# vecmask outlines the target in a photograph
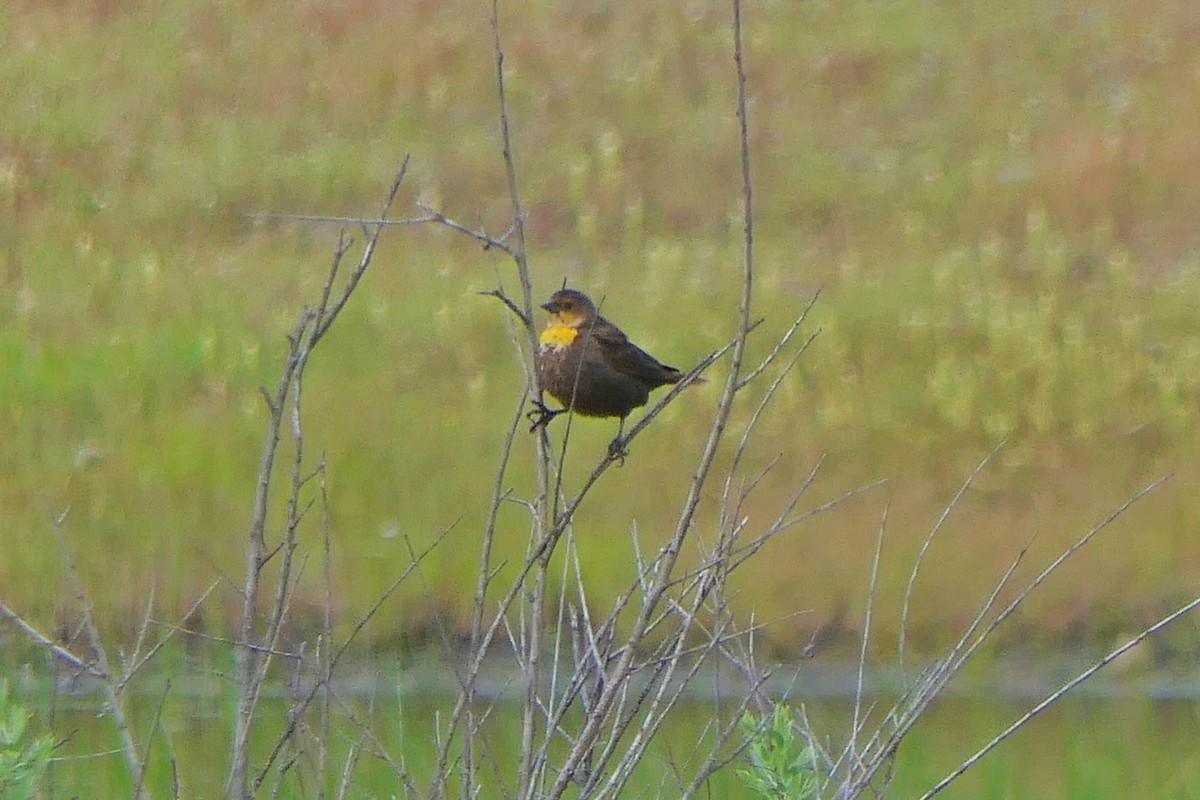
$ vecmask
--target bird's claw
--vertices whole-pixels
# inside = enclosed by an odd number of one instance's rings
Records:
[[[539,400],[533,400],[531,404],[535,407],[527,413],[525,417],[531,421],[530,433],[536,432],[540,428],[545,428],[551,420],[567,409],[551,409]]]
[[[628,451],[626,447],[626,440],[619,435],[610,442],[608,449],[608,456],[618,463],[618,466],[623,466],[625,459],[628,455]]]

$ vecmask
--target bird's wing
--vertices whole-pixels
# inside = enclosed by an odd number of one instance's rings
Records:
[[[680,374],[677,369],[663,364],[640,348],[633,344],[621,330],[601,317],[590,333],[599,347],[602,358],[613,370],[636,378],[654,386],[678,381]]]

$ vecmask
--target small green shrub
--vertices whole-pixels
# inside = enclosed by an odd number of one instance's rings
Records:
[[[20,704],[10,700],[7,680],[0,680],[0,796],[8,800],[29,800],[36,796],[36,788],[45,772],[53,746],[53,738],[49,735],[40,736],[27,741],[29,714]]]
[[[816,797],[818,787],[812,748],[807,741],[797,736],[793,727],[790,708],[778,703],[770,719],[760,719],[748,711],[742,717],[741,726],[750,741],[746,753],[750,767],[737,770],[737,774],[749,789],[765,800],[806,800]]]

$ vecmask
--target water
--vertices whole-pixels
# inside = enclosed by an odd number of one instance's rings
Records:
[[[1102,694],[1067,698],[1023,728],[940,796],[949,798],[1200,798],[1200,708],[1194,700]],[[333,797],[349,756],[355,752],[347,797],[404,797],[404,785],[396,770],[403,770],[418,790],[424,790],[433,768],[439,727],[452,702],[444,693],[413,692],[399,679],[380,678],[373,687],[349,690],[332,705],[325,770],[321,771],[320,715],[311,713],[301,727],[301,747],[285,749],[279,762],[291,765],[282,776],[278,769],[267,771],[261,796],[279,779],[282,797],[315,797],[322,779]],[[181,798],[220,797],[226,766],[233,695],[216,675],[139,692],[130,703],[141,746],[161,705],[161,726],[150,743],[149,782],[156,796],[171,796],[177,781]],[[901,746],[886,797],[917,797],[1037,701],[992,693],[950,697],[937,702]],[[130,788],[120,756],[115,753],[115,729],[96,695],[61,692],[27,696],[24,701],[63,743],[47,779],[48,798],[104,798],[129,796]],[[680,774],[686,775],[702,756],[716,714],[726,720],[732,709],[710,700],[695,700],[678,707],[625,797],[672,797]],[[483,729],[480,752],[488,766],[477,775],[483,798],[510,796],[518,749],[519,705],[508,699],[494,703]],[[854,710],[853,702],[843,697],[813,697],[802,701],[810,721],[829,744],[845,742]],[[278,732],[288,720],[289,699],[276,693],[263,700],[259,729]],[[711,779],[706,797],[738,799],[752,797],[728,768]],[[255,762],[261,764],[275,741],[265,733],[254,740]]]

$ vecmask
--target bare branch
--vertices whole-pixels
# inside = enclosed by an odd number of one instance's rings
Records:
[[[477,292],[483,296],[490,296],[498,299],[521,321],[524,326],[528,328],[532,327],[533,323],[509,297],[500,289],[494,289]]]
[[[906,588],[902,604],[898,647],[901,681],[906,683],[905,666],[907,623],[911,598],[922,565],[935,536],[949,517],[951,513],[985,467],[989,464],[1005,445],[1007,441],[1000,441],[977,465],[960,487],[950,502],[946,505],[938,519],[925,538],[913,565]]]
[[[36,644],[42,647],[63,661],[95,678],[101,679],[105,677],[104,673],[93,664],[85,661],[67,649],[59,645],[14,611],[6,603],[0,602],[0,614],[9,620]]]
[[[424,204],[417,205],[429,215],[421,221],[437,223],[478,241],[483,244],[485,250],[496,248],[516,260],[518,256],[518,250],[508,244],[506,240],[515,232],[515,225],[501,237],[494,237],[481,230],[471,228],[448,217],[442,213]]]
[[[109,711],[117,730],[123,756],[133,785],[138,788],[133,795],[139,798],[148,798],[149,794],[144,785],[144,773],[124,704],[124,695],[110,667],[106,649],[92,614],[90,601],[87,595],[69,542],[64,529],[66,512],[62,512],[55,520],[52,526],[66,573],[77,603],[83,629],[89,645],[94,652],[94,662]]]
[[[993,749],[1034,718],[1110,663],[1179,618],[1200,607],[1199,596],[1159,620],[1109,653],[1048,696],[1000,733],[922,796],[920,800],[925,800],[937,794],[973,766]]]

